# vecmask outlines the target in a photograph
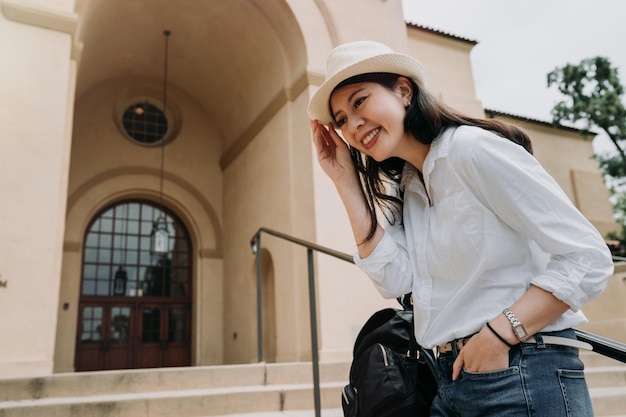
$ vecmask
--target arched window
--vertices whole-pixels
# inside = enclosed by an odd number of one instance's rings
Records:
[[[190,295],[191,273],[189,236],[183,224],[172,214],[149,202],[143,201],[132,201],[119,203],[102,211],[91,224],[86,235],[84,248],[81,296],[145,296],[186,297]],[[166,250],[154,251],[154,235],[159,224],[163,224],[166,235]]]

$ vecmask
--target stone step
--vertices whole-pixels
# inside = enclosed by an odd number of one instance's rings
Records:
[[[247,386],[280,385],[312,383],[312,365],[308,363],[297,363],[228,365],[196,367],[144,369],[138,370],[123,370],[56,374],[42,378],[0,379],[0,404],[5,401],[12,401],[83,396],[111,395],[144,392],[156,392],[170,390],[174,387],[178,390],[212,389]],[[330,362],[320,364],[320,382],[346,381],[350,364],[346,362]]]
[[[241,386],[234,388],[221,388],[165,391],[85,396],[50,398],[31,400],[7,401],[0,403],[0,416],[5,417],[100,417],[104,416],[127,417],[215,416],[259,412],[273,412],[289,410],[311,410],[314,406],[311,384]],[[344,383],[324,383],[320,385],[321,408],[334,409],[341,406],[339,392]]]
[[[623,416],[626,409],[626,387],[604,387],[602,388],[590,388],[590,392],[593,404],[594,414],[599,417],[616,417]]]
[[[626,387],[626,366],[611,366],[607,367],[599,367],[587,368],[585,371],[585,378],[589,387],[591,388],[616,387]]]
[[[248,413],[240,414],[236,414],[217,416],[210,416],[213,417],[315,417],[315,410],[290,410],[288,411],[266,412]],[[339,408],[335,409],[321,409],[321,417],[343,417],[343,410]],[[208,416],[201,416],[204,417],[210,417]]]
[[[585,365],[586,369],[597,367],[622,366],[626,366],[626,364],[619,361],[602,355],[594,352],[584,351],[580,351],[580,357]]]

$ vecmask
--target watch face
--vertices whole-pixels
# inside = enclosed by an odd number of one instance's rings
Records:
[[[527,335],[524,328],[521,325],[514,328],[514,329],[519,339],[524,339]]]

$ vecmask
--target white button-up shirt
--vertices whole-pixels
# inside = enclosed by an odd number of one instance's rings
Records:
[[[428,348],[474,333],[521,297],[532,284],[549,291],[572,308],[543,330],[548,331],[560,330],[587,322],[580,309],[583,304],[603,291],[613,271],[611,254],[599,233],[574,206],[556,182],[525,149],[509,140],[477,127],[462,126],[444,130],[432,144],[423,167],[423,184],[413,166],[405,164],[401,184],[404,190],[403,225],[387,226],[383,237],[371,255],[364,259],[356,255],[355,262],[371,279],[383,296],[393,298],[412,291],[417,341]]]

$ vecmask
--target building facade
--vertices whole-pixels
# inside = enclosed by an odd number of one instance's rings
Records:
[[[261,226],[348,253],[355,251],[349,226],[332,185],[318,167],[313,154],[306,108],[310,95],[324,79],[326,54],[339,43],[362,39],[378,40],[421,59],[428,72],[428,87],[445,102],[476,117],[486,115],[474,92],[469,54],[475,42],[404,22],[400,0],[178,0],[0,0],[0,147],[0,378],[87,370],[242,363],[258,361],[256,260],[249,241]],[[281,239],[262,237],[262,312],[264,360],[280,362],[311,360],[306,251]],[[328,361],[348,358],[359,326],[376,308],[394,304],[381,298],[354,265],[321,255],[315,257],[320,359]],[[533,137],[537,156],[581,210],[604,234],[614,228],[608,193],[592,157],[591,141],[572,131],[524,121]]]

